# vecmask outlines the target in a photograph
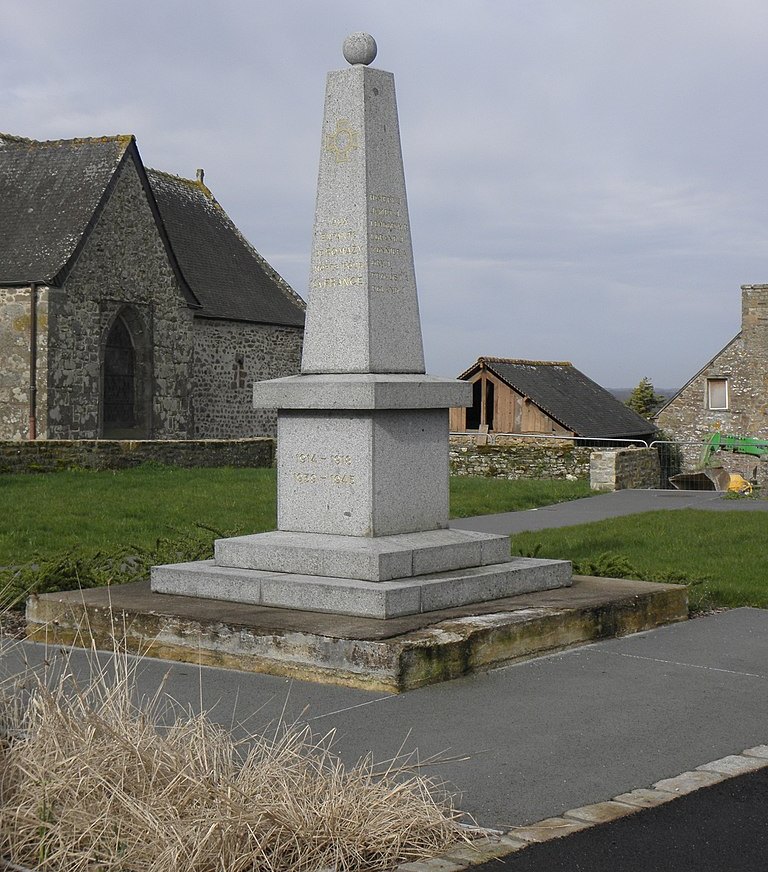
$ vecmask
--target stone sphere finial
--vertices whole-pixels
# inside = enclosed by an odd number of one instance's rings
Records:
[[[375,40],[370,34],[363,32],[357,32],[349,35],[344,41],[343,46],[343,54],[348,63],[352,65],[369,65],[375,59],[377,52],[377,45]]]

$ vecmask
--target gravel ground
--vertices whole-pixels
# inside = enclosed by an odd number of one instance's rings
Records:
[[[23,610],[8,610],[0,614],[0,640],[5,639],[23,639],[25,636],[25,614]]]

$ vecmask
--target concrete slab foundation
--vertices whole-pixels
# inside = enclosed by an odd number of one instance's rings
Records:
[[[435,611],[381,620],[153,593],[147,581],[111,588],[46,594],[29,598],[27,606],[27,631],[30,639],[58,644],[71,644],[111,649],[114,637],[122,638],[129,649],[155,657],[389,692],[400,692],[580,644],[644,630],[687,618],[687,590],[683,586],[635,581],[574,576],[572,586]]]

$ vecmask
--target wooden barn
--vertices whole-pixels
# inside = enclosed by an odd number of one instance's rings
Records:
[[[556,435],[587,438],[592,440],[611,439],[627,439],[650,440],[656,430],[652,424],[628,408],[605,389],[584,375],[569,362],[536,361],[485,357],[481,357],[460,375],[458,379],[473,382],[473,405],[467,408],[451,408],[450,413],[450,431],[455,432],[482,430],[499,433]]]

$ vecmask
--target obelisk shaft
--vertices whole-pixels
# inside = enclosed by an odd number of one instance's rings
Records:
[[[358,64],[329,74],[327,82],[313,242],[310,283],[302,363],[302,373],[424,373],[425,369],[393,74]]]

